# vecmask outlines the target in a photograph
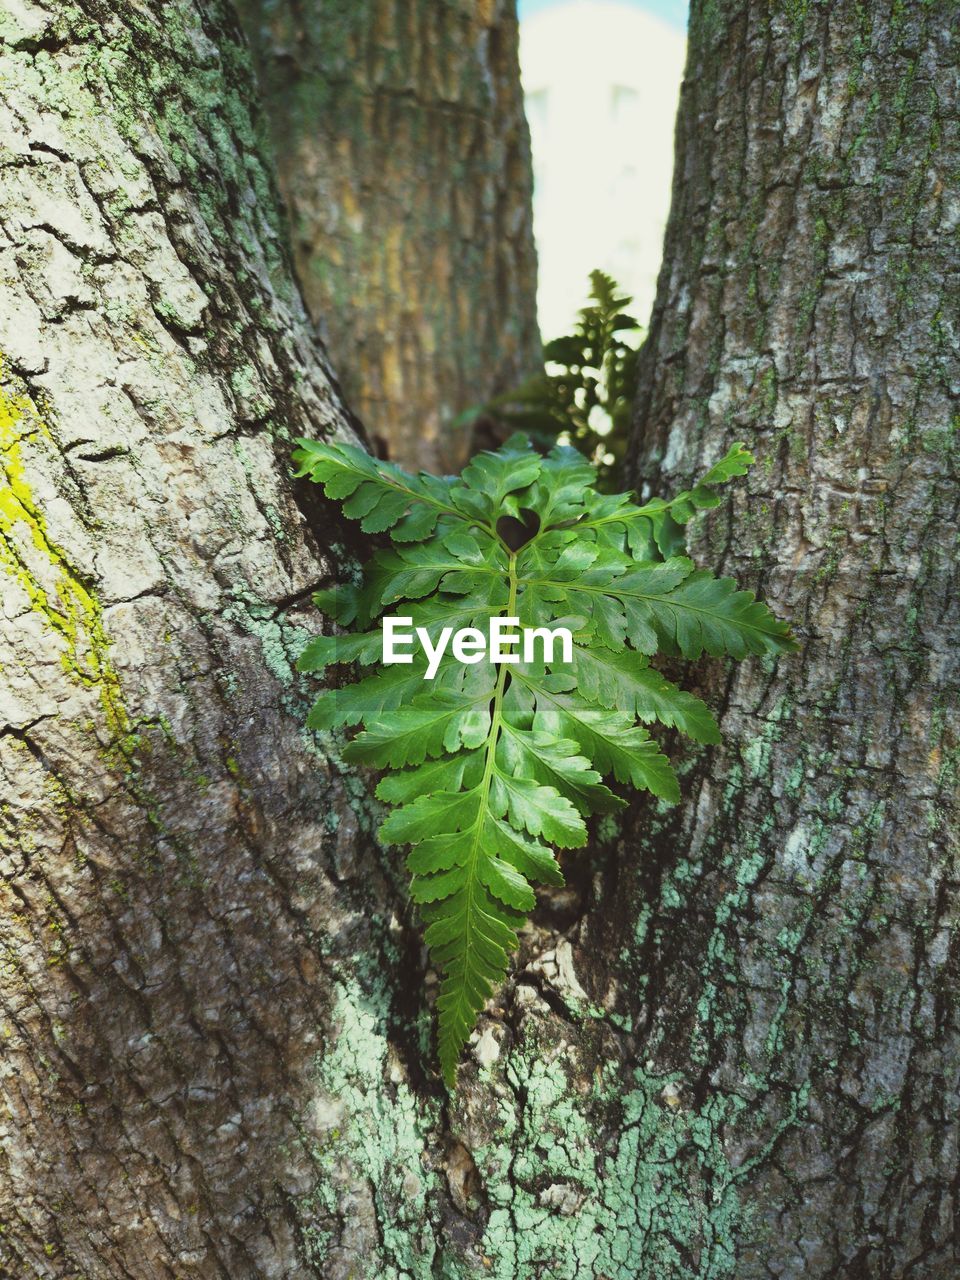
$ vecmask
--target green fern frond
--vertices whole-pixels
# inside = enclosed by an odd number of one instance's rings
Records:
[[[719,741],[719,729],[707,706],[649,665],[653,655],[778,655],[795,647],[788,628],[750,593],[695,566],[684,553],[683,528],[693,515],[718,504],[718,486],[745,472],[753,457],[738,444],[693,487],[670,500],[637,504],[629,494],[599,494],[593,486],[594,470],[574,449],[557,447],[544,457],[519,435],[500,450],[475,456],[459,478],[415,477],[346,445],[301,440],[294,461],[368,533],[390,532],[390,543],[373,554],[359,582],[316,594],[317,604],[342,626],[358,626],[356,633],[313,638],[300,659],[301,670],[320,673],[333,664],[359,664],[368,671],[352,684],[322,691],[308,719],[314,729],[362,726],[343,751],[345,760],[385,771],[376,792],[393,809],[380,830],[384,843],[407,846],[412,894],[427,924],[425,939],[443,979],[438,1000],[440,1061],[446,1081],[453,1085],[459,1055],[484,1004],[502,980],[520,928],[535,902],[533,885],[564,883],[553,848],[578,848],[588,841],[586,818],[624,805],[604,778],[675,803],[680,791],[674,771],[646,726],[659,722],[706,744]],[[408,617],[433,646],[459,628],[485,629],[495,616],[518,618],[525,627],[567,627],[572,648],[497,664],[460,662],[445,649],[430,677],[422,653],[399,665],[381,665],[383,635],[377,621],[386,613]],[[517,550],[501,534],[506,522],[525,529],[529,539]]]

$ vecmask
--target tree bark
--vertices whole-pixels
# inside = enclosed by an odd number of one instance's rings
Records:
[[[16,1280],[207,1280],[482,1275],[517,1239],[477,1180],[478,1134],[518,1086],[480,1080],[469,1065],[453,1119],[436,1073],[420,931],[409,914],[402,867],[377,849],[366,783],[340,770],[336,741],[302,729],[310,695],[292,665],[317,618],[309,594],[350,569],[350,534],[311,489],[295,490],[288,479],[291,438],[351,429],[291,278],[271,183],[258,146],[250,67],[230,8],[216,0],[49,8],[11,0],[0,7],[0,241],[4,286],[0,304],[0,574],[3,614],[0,660],[0,851],[4,867],[0,1148],[0,1275]],[[511,989],[487,1019],[477,1061],[492,1063],[510,1029]],[[528,983],[519,1004],[550,1011]]]
[[[707,1130],[718,1159],[703,1187],[704,1223],[679,1274],[798,1277],[948,1277],[957,1274],[958,954],[956,915],[958,667],[957,520],[957,167],[960,155],[956,3],[923,5],[693,5],[688,66],[678,122],[676,180],[658,296],[642,364],[635,439],[635,477],[669,492],[738,438],[755,450],[760,464],[697,541],[706,562],[756,586],[794,620],[803,650],[770,670],[755,662],[713,672],[706,684],[722,702],[726,746],[693,763],[678,813],[639,822],[622,861],[618,943],[636,931],[631,963],[643,993],[636,1014],[646,1056],[675,1070],[686,1143]]]
[[[455,471],[466,459],[470,442],[466,429],[451,430],[457,415],[516,385],[539,368],[540,352],[536,315],[536,259],[532,230],[530,148],[520,83],[515,0],[423,0],[399,5],[393,0],[241,0],[238,6],[257,60],[282,191],[289,207],[295,264],[308,307],[324,334],[350,404],[391,457],[412,470]]]
[[[231,11],[217,3],[90,4],[49,8],[21,2],[0,6],[0,260],[0,575],[3,627],[0,636],[0,849],[3,859],[1,1274],[6,1277],[238,1277],[300,1275],[318,1159],[311,1147],[314,1058],[328,1036],[341,955],[378,956],[392,896],[328,750],[303,734],[303,696],[291,671],[311,590],[346,553],[325,513],[297,505],[288,475],[292,436],[350,429],[289,273],[268,173],[255,144],[250,72]],[[351,885],[366,879],[362,909]]]

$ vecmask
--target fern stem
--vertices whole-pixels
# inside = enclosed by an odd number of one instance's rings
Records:
[[[472,838],[467,878],[469,895],[464,914],[466,923],[465,931],[469,948],[475,892],[479,882],[477,862],[489,801],[490,789],[496,765],[496,751],[503,725],[502,706],[507,678],[507,664],[501,664],[498,671],[491,712],[491,723],[487,742],[485,762],[475,823],[469,834]],[[516,555],[511,551],[508,562],[509,590],[507,616],[513,616],[517,601],[518,583],[516,568]],[[441,1039],[441,1060],[447,1082],[452,1088],[455,1081],[455,1057],[446,1062]],[[460,1000],[466,999],[466,988],[461,993]],[[451,1012],[451,1021],[456,1022],[456,1016]],[[467,960],[465,955],[464,965],[466,970]]]
[[[496,758],[496,749],[502,726],[502,702],[507,680],[508,666],[505,662],[499,668],[494,694],[491,716],[491,725],[483,783],[482,798],[485,806]],[[515,617],[518,589],[518,578],[516,568],[516,554],[511,551],[508,562],[508,582],[509,590],[506,617]]]
[[[491,724],[487,744],[484,771],[480,787],[480,802],[478,808],[476,835],[472,856],[475,861],[479,838],[487,808],[491,783],[496,765],[496,751],[502,728],[502,703],[506,684],[508,667],[504,662],[499,668],[493,698],[491,713]],[[512,551],[508,560],[509,592],[506,617],[514,616],[517,601],[518,581],[516,570],[516,556]],[[471,866],[471,885],[475,879],[475,871]]]

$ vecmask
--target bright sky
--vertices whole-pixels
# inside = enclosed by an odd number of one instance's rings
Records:
[[[685,30],[654,10],[684,11],[686,4],[657,0],[642,4],[621,0],[525,0],[521,4],[521,70],[532,142],[534,177],[534,227],[539,259],[538,313],[545,340],[569,331],[579,307],[585,303],[591,269],[607,271],[635,300],[634,314],[645,325],[652,305],[669,202],[672,173],[674,120],[685,55]]]
[[[654,14],[685,32],[687,27],[689,5],[687,0],[622,0],[626,5]],[[521,21],[543,10],[555,7],[564,0],[519,0],[518,10]]]

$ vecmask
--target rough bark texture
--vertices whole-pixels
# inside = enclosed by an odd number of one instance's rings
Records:
[[[55,6],[14,3],[0,7],[0,352],[0,749],[3,954],[0,1001],[3,1054],[0,1124],[0,1274],[36,1278],[296,1275],[305,1219],[297,1206],[318,1180],[310,1148],[313,1059],[327,1032],[341,951],[377,956],[380,933],[364,922],[342,877],[369,846],[355,839],[357,821],[323,750],[302,734],[302,702],[289,667],[301,638],[296,616],[336,550],[323,517],[305,521],[287,480],[289,437],[345,424],[281,249],[271,185],[254,143],[250,74],[228,9],[181,0],[180,4]],[[378,872],[365,865],[374,901]]]
[[[0,854],[3,860],[3,966],[0,972],[0,1275],[11,1280],[224,1280],[512,1274],[516,1251],[531,1249],[527,1206],[546,1220],[540,1249],[569,1251],[573,1191],[555,1182],[541,1144],[572,1119],[564,1144],[591,1176],[593,1136],[574,1110],[551,1107],[563,1078],[540,1050],[580,1035],[554,990],[576,992],[567,943],[552,956],[550,927],[575,918],[575,898],[557,899],[527,943],[522,979],[490,1013],[452,1112],[437,1078],[419,930],[410,921],[400,861],[377,851],[365,784],[338,771],[336,742],[303,732],[308,695],[290,666],[316,619],[309,591],[350,567],[346,535],[312,491],[293,493],[286,474],[291,436],[349,428],[289,274],[251,108],[252,80],[231,12],[219,1],[46,7],[10,0],[0,7],[0,260],[0,575],[3,625],[0,637]]]
[[[957,453],[960,376],[957,343],[959,106],[957,4],[926,4],[694,4],[687,76],[679,114],[677,172],[664,266],[642,371],[635,443],[637,475],[669,490],[739,437],[755,449],[761,463],[699,543],[708,564],[754,582],[796,622],[803,650],[771,671],[749,662],[732,677],[718,670],[708,686],[721,697],[728,745],[691,769],[684,806],[632,845],[626,880],[649,905],[635,921],[634,967],[643,989],[644,1050],[680,1072],[678,1107],[693,1141],[705,1114],[725,1111],[722,1180],[704,1185],[704,1199],[732,1184],[740,1222],[727,1263],[713,1262],[706,1233],[688,1262],[690,1275],[951,1278],[960,1266],[957,1193],[960,1054],[956,912],[958,709]]]
[[[321,327],[350,404],[393,458],[414,469],[453,471],[465,461],[469,440],[465,429],[450,430],[456,415],[517,384],[537,369],[540,356],[536,314],[536,258],[533,244],[529,139],[519,78],[516,0],[263,0],[240,0],[238,7],[257,59],[281,186],[289,208],[295,264],[309,310]]]

